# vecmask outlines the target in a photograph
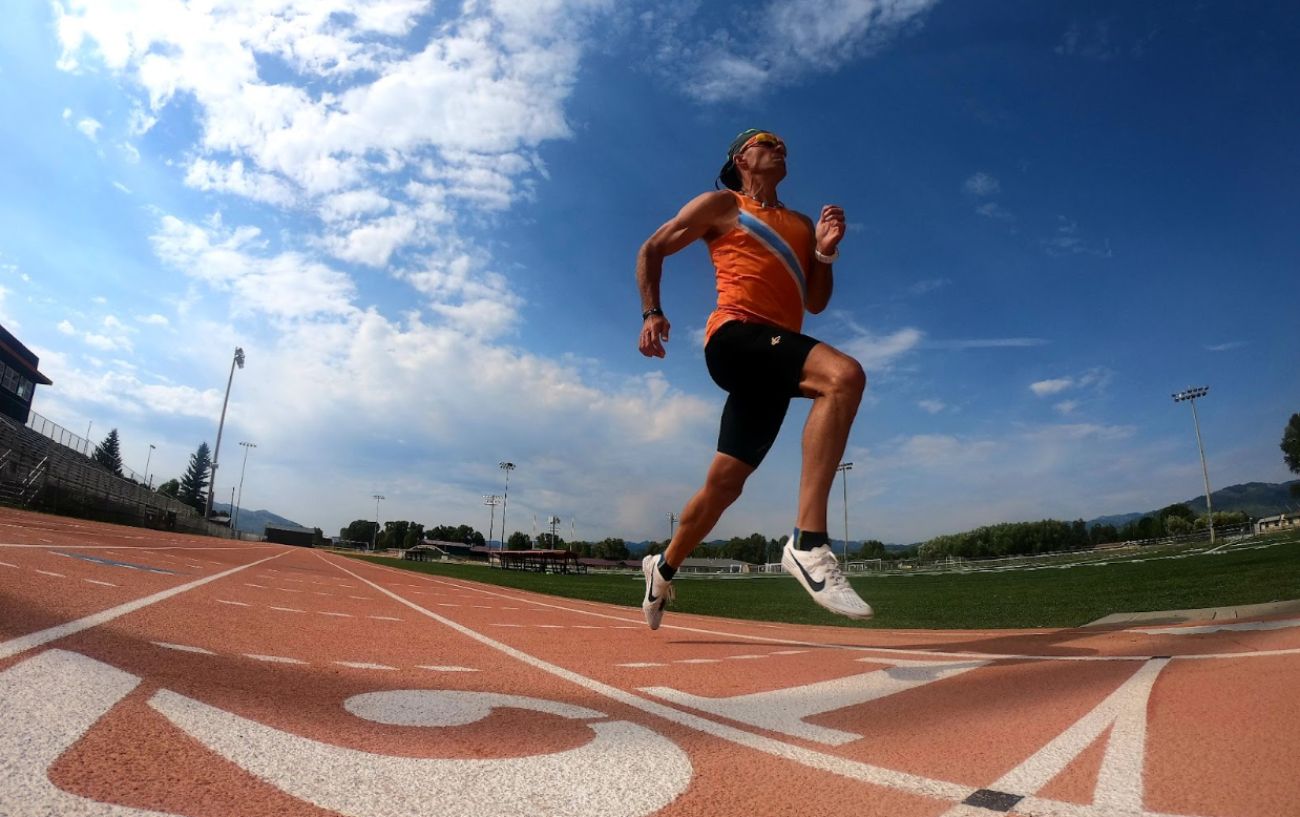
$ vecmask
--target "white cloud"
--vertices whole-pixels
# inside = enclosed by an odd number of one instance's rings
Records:
[[[918,407],[930,414],[937,414],[942,412],[948,407],[945,403],[939,400],[933,399],[925,399],[918,402]]]
[[[1105,258],[1112,257],[1113,253],[1107,240],[1099,242],[1086,238],[1080,232],[1078,223],[1064,216],[1058,216],[1056,232],[1051,236],[1043,239],[1039,243],[1050,256],[1062,256],[1084,254]]]
[[[120,182],[114,181],[113,186],[120,191],[126,194],[130,195],[132,192],[128,187]]]
[[[793,85],[811,74],[832,72],[849,62],[876,53],[917,26],[937,0],[769,0],[765,4],[744,10],[746,25],[717,28],[714,20],[693,20],[709,11],[698,4],[688,3],[672,7],[662,7],[641,17],[660,69],[675,78],[688,94],[703,102],[761,94],[765,86]]]
[[[1034,394],[1041,397],[1057,394],[1074,387],[1076,384],[1072,378],[1065,377],[1040,381],[1031,384],[1030,387]]]
[[[56,327],[59,332],[66,335],[76,335],[76,328],[66,319],[59,322]]]
[[[920,296],[944,288],[952,283],[951,279],[947,278],[938,278],[936,279],[929,279],[916,282],[908,287],[908,292],[913,295]]]
[[[1054,409],[1064,416],[1068,416],[1074,413],[1080,405],[1079,401],[1075,400],[1065,400],[1055,404]]]
[[[975,208],[975,212],[980,215],[994,220],[1007,222],[1016,221],[1015,215],[996,202],[989,201],[982,204]]]
[[[1249,345],[1244,341],[1233,341],[1219,344],[1207,345],[1204,347],[1207,351],[1216,352],[1230,351]]]
[[[868,372],[888,369],[900,358],[917,347],[924,338],[924,333],[919,329],[909,327],[884,335],[878,335],[859,329],[857,335],[842,345],[842,350],[856,358]]]
[[[161,314],[153,313],[148,315],[136,317],[137,322],[148,325],[161,326],[166,327],[170,325],[169,319]]]
[[[963,185],[964,190],[969,194],[982,197],[993,195],[1000,191],[1000,184],[998,179],[990,174],[980,171],[967,178]]]
[[[94,119],[87,117],[78,121],[76,127],[85,136],[92,141],[97,141],[97,135],[99,130],[103,127],[101,123]]]

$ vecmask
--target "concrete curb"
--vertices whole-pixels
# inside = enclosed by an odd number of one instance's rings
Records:
[[[1172,624],[1194,622],[1231,620],[1300,613],[1300,600],[1290,600],[1277,602],[1229,607],[1216,607],[1182,610],[1138,612],[1124,612],[1111,614],[1084,625],[1086,627],[1094,627],[1124,625],[1133,623],[1152,624]]]

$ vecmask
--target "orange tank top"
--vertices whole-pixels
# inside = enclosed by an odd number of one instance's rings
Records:
[[[770,208],[737,193],[738,217],[737,227],[708,243],[711,259],[716,271],[718,302],[705,327],[706,342],[719,327],[732,320],[764,323],[797,332],[801,330],[806,300],[806,275],[811,266],[814,237],[811,227],[803,217],[783,207]]]

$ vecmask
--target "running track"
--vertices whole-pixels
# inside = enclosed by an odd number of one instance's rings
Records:
[[[1300,814],[1300,620],[1118,630],[884,631],[763,624],[668,613],[659,632],[647,631],[637,609],[571,601],[394,570],[310,550],[161,533],[0,509],[0,815],[381,816],[397,815],[629,817],[644,815],[886,815],[893,817],[1020,815],[1179,815],[1287,817]]]

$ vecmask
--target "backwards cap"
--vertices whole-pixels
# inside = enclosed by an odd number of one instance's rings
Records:
[[[732,141],[727,152],[727,160],[719,172],[718,179],[725,187],[737,192],[741,190],[741,180],[740,175],[734,163],[734,157],[749,140],[757,134],[765,132],[765,129],[751,128],[739,133]]]

